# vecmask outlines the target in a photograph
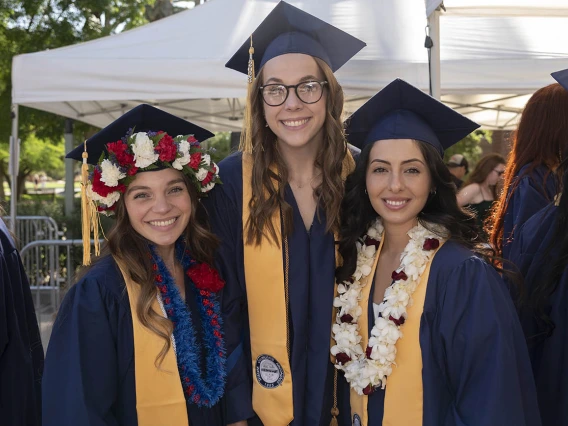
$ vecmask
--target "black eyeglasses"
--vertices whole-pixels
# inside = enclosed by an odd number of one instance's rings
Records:
[[[316,103],[322,98],[324,86],[329,83],[326,81],[307,81],[294,85],[272,84],[264,85],[259,88],[265,103],[270,106],[280,106],[286,101],[289,95],[289,89],[294,88],[296,95],[303,103],[310,104]]]
[[[493,171],[495,171],[499,177],[503,175],[505,172],[504,170],[500,170],[502,171],[494,169]]]

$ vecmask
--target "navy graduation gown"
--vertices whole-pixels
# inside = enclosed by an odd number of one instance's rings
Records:
[[[517,187],[512,196],[508,196],[508,203],[504,218],[503,258],[509,260],[510,258],[510,243],[514,238],[514,233],[532,216],[547,205],[553,200],[559,189],[555,177],[546,166],[538,166],[530,173],[524,174],[530,165],[525,165],[518,173],[515,179],[520,179]]]
[[[335,255],[333,235],[325,232],[326,223],[324,210],[318,209],[309,233],[305,227],[291,190],[287,185],[285,199],[293,208],[294,230],[288,241],[289,247],[289,280],[291,364],[293,386],[294,426],[311,425],[330,425],[333,396],[333,366],[330,361],[329,352],[334,289]],[[217,266],[226,283],[223,293],[224,324],[228,357],[228,372],[226,393],[229,423],[249,419],[249,425],[260,424],[252,408],[252,364],[250,348],[242,233],[242,154],[236,153],[219,163],[220,174],[223,184],[202,201],[208,211],[212,229],[222,241],[218,251]]]
[[[568,417],[568,340],[568,310],[565,306],[568,302],[568,267],[566,267],[554,292],[550,297],[545,308],[555,327],[550,337],[542,338],[543,331],[535,320],[534,314],[528,310],[522,310],[521,317],[523,328],[528,339],[530,353],[543,426],[558,426],[566,424]],[[551,204],[533,216],[518,232],[517,237],[511,248],[511,261],[515,263],[524,277],[527,295],[531,294],[551,265],[551,258],[558,256],[558,248],[554,248],[551,252],[547,253],[547,249],[555,236],[558,208]]]
[[[29,284],[19,254],[4,222],[0,218],[0,424],[14,426],[32,426],[41,425],[41,380],[43,368],[44,354]]]
[[[44,426],[137,426],[134,348],[132,318],[128,296],[122,275],[111,256],[106,256],[96,263],[77,284],[72,287],[64,299],[55,322],[47,352],[43,385],[43,412]],[[188,417],[190,426],[206,425],[217,426],[225,425],[223,400],[211,408],[201,408],[187,402]],[[197,312],[198,308],[192,294],[191,281],[186,279],[186,301],[190,312]],[[191,315],[198,339],[201,340],[201,325],[199,315]]]
[[[530,365],[525,342],[519,322],[505,285],[495,270],[485,262],[457,243],[448,240],[435,255],[431,268],[420,327],[420,343],[423,366],[422,376],[423,386],[423,426],[500,426],[504,425],[527,426],[539,426],[540,422],[533,379],[527,373]],[[370,396],[368,404],[369,426],[381,426],[383,417],[385,391],[379,390]],[[350,412],[348,400],[348,384],[342,376],[342,410]],[[371,300],[369,304],[369,330],[375,324]],[[340,424],[347,426],[352,424],[347,420]]]

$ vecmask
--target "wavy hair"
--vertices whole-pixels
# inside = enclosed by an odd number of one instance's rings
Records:
[[[287,167],[277,148],[276,136],[269,127],[265,126],[262,96],[259,89],[263,82],[263,70],[262,68],[253,84],[251,99],[252,128],[244,128],[242,138],[246,138],[246,133],[250,131],[253,144],[252,158],[253,162],[252,175],[252,196],[250,202],[250,216],[245,226],[247,243],[259,244],[264,236],[279,244],[276,230],[272,222],[274,212],[280,210],[283,218],[282,236],[290,235],[293,229],[293,209],[285,200],[285,186],[288,181]],[[341,176],[343,159],[347,154],[347,150],[342,121],[344,97],[342,89],[328,65],[318,58],[314,58],[328,83],[323,89],[327,91],[326,102],[326,116],[323,128],[323,147],[318,153],[314,165],[322,170],[322,181],[314,191],[318,205],[324,207],[327,220],[327,231],[339,229],[341,199],[344,191],[344,184]]]
[[[491,229],[490,241],[498,255],[502,254],[504,231],[504,219],[508,206],[508,201],[515,192],[520,181],[524,175],[530,175],[536,167],[543,165],[549,169],[542,182],[535,182],[541,185],[540,191],[546,198],[545,183],[551,173],[568,153],[568,91],[556,83],[547,86],[536,91],[526,104],[517,128],[512,137],[512,149],[508,157],[503,183],[503,190],[498,201],[493,207],[489,222]],[[518,176],[521,169],[528,164],[529,166],[522,175]],[[561,177],[554,174],[559,185]]]
[[[438,151],[429,144],[420,141],[416,141],[423,155],[432,180],[432,185],[435,190],[429,197],[418,217],[419,222],[426,227],[430,224],[442,225],[449,231],[451,239],[460,243],[467,248],[475,251],[488,261],[490,255],[482,246],[483,242],[474,215],[467,210],[461,209],[457,203],[455,186],[452,181],[450,173]],[[343,263],[336,271],[336,280],[341,282],[350,278],[356,269],[357,255],[356,241],[363,236],[378,215],[372,206],[366,191],[366,175],[370,152],[374,144],[369,144],[363,148],[359,157],[355,171],[347,178],[345,186],[345,195],[342,203],[339,251],[343,259]]]
[[[117,203],[116,214],[116,222],[107,235],[107,242],[103,248],[100,258],[112,255],[133,281],[140,286],[140,295],[136,307],[136,314],[141,324],[163,339],[164,345],[156,359],[156,367],[160,366],[171,345],[170,337],[173,331],[173,323],[152,308],[156,295],[155,279],[151,260],[148,256],[150,242],[134,230],[129,219],[123,195]],[[206,212],[199,199],[198,193],[194,185],[186,175],[182,174],[187,189],[191,199],[191,212],[189,222],[182,235],[185,240],[187,247],[196,261],[213,265],[214,253],[218,245],[218,240],[210,231]],[[81,274],[83,277],[88,271]]]
[[[464,186],[474,183],[480,184],[484,182],[487,178],[490,173],[494,170],[497,165],[502,164],[506,164],[505,158],[501,155],[497,153],[491,153],[482,157],[476,165],[474,169],[471,173],[466,182]],[[492,185],[491,188],[492,195],[494,200],[498,199],[497,189],[497,185]]]

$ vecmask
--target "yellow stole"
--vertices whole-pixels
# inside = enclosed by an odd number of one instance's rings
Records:
[[[253,384],[252,398],[253,408],[265,426],[286,426],[294,419],[293,409],[292,378],[287,348],[287,338],[288,334],[286,297],[284,286],[284,268],[282,247],[265,237],[259,245],[247,244],[245,240],[247,222],[250,215],[249,203],[252,197],[252,155],[243,152],[242,166],[243,170],[243,210],[242,215],[245,275],[250,332]],[[355,162],[348,151],[343,163],[342,177],[345,178],[354,168]],[[281,241],[281,211],[275,210],[271,219],[277,233],[278,241]]]
[[[123,268],[119,266],[126,285],[131,309],[133,328],[136,396],[136,407],[139,426],[189,426],[186,403],[179,375],[175,353],[171,347],[168,351],[159,369],[155,366],[155,361],[164,344],[164,340],[141,324],[136,313],[136,307],[140,294],[140,288],[138,284],[132,281]],[[161,314],[162,310],[156,297],[154,299],[152,307],[155,312]]]
[[[407,307],[407,319],[401,327],[403,337],[398,340],[396,344],[397,351],[395,365],[387,383],[386,387],[382,426],[423,426],[423,402],[422,361],[419,338],[420,322],[423,311],[431,264],[434,257],[433,255],[421,277],[418,285],[412,296],[413,304]],[[368,319],[368,307],[370,295],[380,252],[384,241],[384,234],[380,246],[377,251],[371,273],[366,278],[368,282],[362,290],[362,296],[359,304],[363,312],[358,321],[362,347],[366,348],[369,340]],[[352,419],[356,414],[361,420],[361,426],[368,426],[368,396],[357,394],[351,387],[350,394],[351,413]],[[442,240],[438,249],[444,244]]]

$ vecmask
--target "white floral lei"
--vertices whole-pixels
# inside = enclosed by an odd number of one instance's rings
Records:
[[[359,395],[372,393],[378,386],[384,389],[396,358],[396,343],[402,336],[400,329],[407,317],[407,306],[412,305],[412,296],[420,281],[421,276],[440,243],[440,236],[447,236],[447,229],[436,225],[428,225],[437,232],[432,232],[419,224],[407,233],[410,240],[401,255],[401,264],[393,274],[393,283],[385,291],[384,301],[379,306],[380,315],[370,333],[368,347],[364,351],[361,345],[362,338],[359,332],[358,320],[362,313],[362,309],[359,305],[362,290],[373,277],[366,279],[371,272],[383,230],[382,222],[378,218],[357,244],[357,268],[351,279],[338,284],[338,295],[334,300],[334,307],[339,308],[336,317],[336,322],[332,328],[332,336],[336,344],[331,348],[331,352],[336,358],[335,367],[345,372],[345,378]]]

